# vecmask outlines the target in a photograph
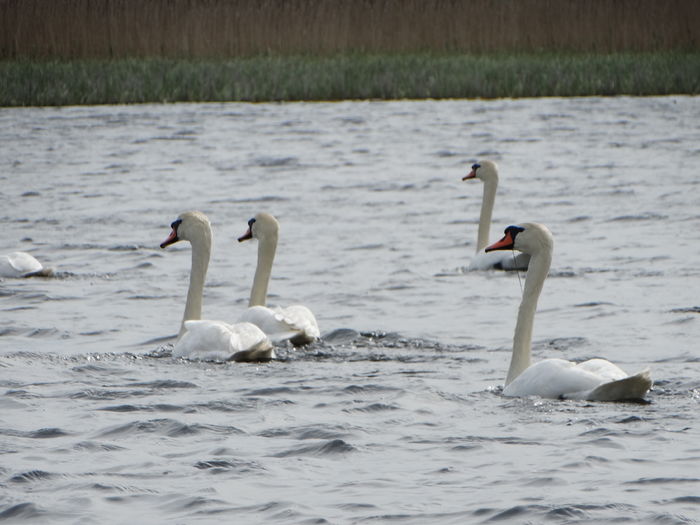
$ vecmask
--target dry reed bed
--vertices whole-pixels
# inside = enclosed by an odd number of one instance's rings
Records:
[[[601,52],[679,50],[697,50],[700,46],[700,0],[295,0],[0,0],[0,59],[32,58],[37,59],[112,58],[138,57],[215,58],[276,54],[398,53],[414,52],[459,53],[557,51]]]

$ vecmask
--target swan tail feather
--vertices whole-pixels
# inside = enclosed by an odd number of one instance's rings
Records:
[[[650,371],[648,368],[632,376],[602,384],[587,392],[571,394],[564,396],[569,399],[584,399],[592,401],[642,401],[653,384]]]

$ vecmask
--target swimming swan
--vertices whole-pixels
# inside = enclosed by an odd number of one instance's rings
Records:
[[[517,255],[498,253],[485,253],[484,249],[488,243],[493,210],[499,179],[497,166],[493,161],[486,160],[473,164],[470,173],[463,177],[462,180],[480,179],[484,185],[477,240],[476,253],[469,266],[469,270],[488,270],[492,269],[507,270],[527,270],[529,255],[522,253]]]
[[[509,226],[501,240],[487,247],[485,251],[515,249],[531,255],[530,262],[516,324],[511,362],[506,379],[503,394],[507,396],[520,397],[535,395],[547,398],[581,399],[603,401],[641,400],[653,384],[648,368],[633,376],[629,376],[617,366],[604,359],[592,359],[578,364],[561,359],[546,359],[531,365],[531,343],[534,318],[538,299],[551,264],[554,238],[545,226],[535,223],[525,223],[519,226]]]
[[[270,338],[273,343],[288,340],[295,345],[304,345],[312,342],[320,337],[319,327],[313,313],[304,305],[294,305],[284,308],[277,307],[273,309],[266,307],[267,292],[278,239],[279,223],[273,216],[267,213],[259,213],[248,221],[248,230],[238,239],[239,243],[253,238],[259,241],[257,264],[249,302],[249,307],[238,320],[256,324]]]
[[[275,357],[271,344],[263,332],[256,326],[250,323],[242,323],[230,324],[219,321],[201,320],[203,288],[210,258],[212,241],[212,233],[209,219],[202,213],[195,210],[181,214],[171,225],[172,231],[166,240],[159,247],[164,248],[181,240],[189,241],[192,247],[192,259],[189,286],[185,308],[178,338],[173,350],[173,357],[182,357],[195,360],[216,361],[265,361]]]
[[[9,254],[0,256],[0,277],[7,278],[21,278],[39,276],[47,277],[53,274],[53,269],[44,268],[40,262],[34,257],[28,253],[24,252],[14,252]]]

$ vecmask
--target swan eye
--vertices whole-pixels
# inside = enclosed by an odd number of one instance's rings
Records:
[[[481,167],[481,165],[477,163],[476,163],[472,165],[472,169],[475,170]]]
[[[177,229],[182,222],[182,219],[177,219],[171,223],[171,228],[175,230],[177,230]]]
[[[251,218],[248,222],[248,226],[252,228],[253,224],[257,221],[256,220],[255,218]]]

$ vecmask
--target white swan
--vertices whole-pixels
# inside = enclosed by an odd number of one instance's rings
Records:
[[[41,263],[34,257],[28,253],[24,252],[14,252],[9,254],[0,256],[0,277],[7,278],[20,278],[38,276],[52,276],[53,270],[43,267]]]
[[[288,340],[295,345],[303,345],[312,342],[320,337],[318,324],[313,314],[305,305],[294,305],[284,308],[277,307],[273,309],[266,306],[268,287],[278,239],[279,223],[273,216],[267,213],[258,213],[248,223],[248,230],[237,240],[240,242],[255,238],[259,241],[257,265],[249,302],[249,307],[238,320],[253,323],[262,329],[273,342]]]
[[[509,226],[505,231],[505,237],[485,249],[485,251],[515,249],[531,255],[530,262],[516,324],[511,362],[506,379],[503,394],[507,396],[520,397],[535,395],[547,398],[559,398],[610,401],[639,400],[643,398],[652,385],[649,369],[629,377],[623,370],[605,359],[592,359],[578,364],[561,359],[546,359],[531,365],[531,346],[533,323],[538,299],[551,264],[553,245],[553,238],[549,230],[541,224],[526,223],[519,226]]]
[[[258,327],[250,323],[242,323],[230,324],[219,321],[201,320],[203,289],[211,253],[212,233],[209,219],[202,213],[195,210],[181,214],[171,225],[172,230],[169,236],[159,247],[164,248],[181,240],[189,241],[192,247],[192,260],[189,286],[183,319],[177,341],[174,346],[173,357],[182,357],[195,360],[218,361],[264,361],[275,357],[270,341]]]
[[[529,258],[529,254],[521,253],[517,255],[498,253],[485,253],[484,249],[488,243],[493,210],[499,179],[497,165],[492,161],[484,160],[472,165],[470,173],[463,177],[462,180],[478,179],[482,181],[484,185],[476,248],[476,253],[469,266],[469,270],[489,270],[493,269],[506,270],[527,270]]]

